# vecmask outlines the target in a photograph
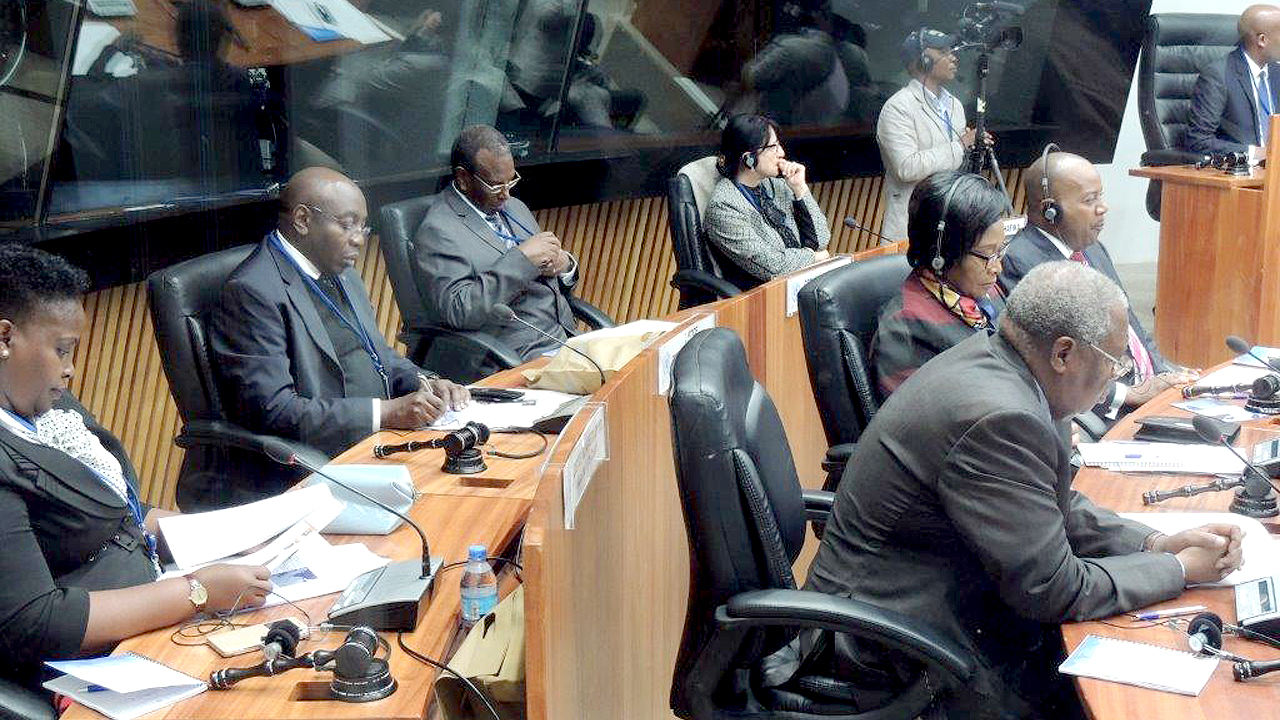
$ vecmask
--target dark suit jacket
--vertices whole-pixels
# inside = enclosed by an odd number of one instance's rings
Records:
[[[564,339],[573,334],[577,325],[568,298],[569,287],[559,278],[545,278],[517,247],[509,248],[451,186],[437,195],[413,239],[411,249],[415,280],[429,316],[437,323],[457,330],[484,332],[499,339],[526,361],[558,346],[553,341],[519,323],[494,317],[492,307],[500,303],[508,305],[518,316],[556,338]],[[507,214],[531,233],[542,231],[526,205],[512,197],[502,207]],[[426,356],[426,364],[450,376],[464,368],[446,367],[439,359],[442,343],[436,342]],[[488,358],[475,357],[475,376],[484,376],[500,369]],[[527,233],[513,223],[514,236],[523,240]]]
[[[0,542],[5,547],[0,559],[0,645],[0,677],[38,688],[41,660],[78,657],[88,619],[90,591],[127,587],[150,582],[153,578],[145,543],[126,503],[84,464],[57,450],[26,441],[0,425]],[[121,461],[127,481],[136,486],[134,471],[118,442],[69,396],[55,406],[81,411],[88,426]]]
[[[1248,146],[1258,144],[1257,109],[1254,100],[1253,83],[1243,49],[1239,46],[1220,61],[1212,63],[1202,71],[1193,89],[1190,123],[1187,129],[1187,142],[1190,150],[1203,153],[1244,152]],[[1271,92],[1271,108],[1274,113],[1280,104],[1280,63],[1268,63],[1268,80]]]
[[[1065,259],[1053,243],[1029,223],[1011,242],[1003,263],[1003,269],[997,283],[1007,296],[1026,273],[1040,263]],[[1172,365],[1160,353],[1154,339],[1142,325],[1130,306],[1129,313],[1129,322],[1151,357],[1156,373],[1172,370]],[[1124,290],[1108,252],[1102,243],[1095,243],[1084,250],[1084,255],[1090,266],[1107,276]]]
[[[210,324],[210,346],[220,385],[220,394],[229,419],[251,430],[301,441],[333,456],[368,436],[373,429],[372,403],[369,397],[347,397],[338,359],[319,314],[312,294],[295,265],[267,239],[229,276]],[[382,337],[360,275],[350,268],[338,277],[353,305],[358,320],[372,338],[390,381],[392,398],[416,389],[418,367],[396,353]],[[214,505],[228,505],[279,493],[294,474],[278,472],[268,460],[258,458],[256,468],[240,467],[219,482],[234,484],[231,488],[204,487],[209,492],[240,491],[221,495]],[[194,497],[196,489],[185,489],[185,497]]]
[[[1183,571],[1173,554],[1139,552],[1150,528],[1101,509],[1072,489],[1065,423],[1055,423],[1037,381],[1016,351],[1000,336],[977,333],[924,365],[888,398],[860,438],[838,488],[834,509],[809,575],[807,589],[855,598],[927,621],[960,644],[977,652],[982,664],[971,690],[996,699],[1008,695],[990,669],[1017,662],[1040,638],[1044,624],[1103,617],[1177,596],[1183,589]]]

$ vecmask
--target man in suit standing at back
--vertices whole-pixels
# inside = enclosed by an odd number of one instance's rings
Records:
[[[575,332],[576,323],[568,297],[578,278],[577,262],[562,246],[555,234],[541,229],[527,206],[509,193],[520,179],[506,138],[491,126],[475,125],[463,129],[450,154],[454,177],[450,186],[436,196],[413,240],[411,251],[415,280],[429,316],[437,323],[458,330],[491,334],[526,361],[558,347],[558,342],[493,310],[496,304],[506,304],[517,316],[556,339],[564,340]],[[455,377],[482,377],[500,369],[490,357],[472,357],[468,367],[444,367],[439,363],[449,344],[436,339],[424,360],[427,365],[442,368]]]
[[[1280,7],[1259,4],[1251,6],[1242,13],[1239,22],[1240,44],[1221,60],[1210,64],[1200,74],[1193,91],[1190,123],[1187,130],[1187,144],[1192,151],[1206,153],[1247,152],[1252,163],[1265,157],[1270,115],[1275,112],[1280,95],[1280,77],[1275,77],[1280,65]]]
[[[223,401],[231,419],[256,432],[272,434],[306,443],[332,456],[380,429],[415,429],[468,402],[467,390],[415,365],[391,349],[379,331],[367,293],[354,266],[368,236],[366,198],[350,179],[327,168],[313,167],[295,173],[281,193],[278,225],[228,278],[212,317],[210,343]],[[253,500],[283,491],[297,476],[259,456],[248,456],[228,476],[238,479],[236,486],[201,482],[179,488],[178,502],[184,510],[209,509]]]
[[[1077,155],[1059,151],[1052,144],[1022,175],[1027,208],[1027,226],[1010,241],[998,282],[1006,297],[1031,269],[1044,262],[1068,259],[1096,269],[1116,284],[1122,287],[1108,251],[1098,240],[1108,208],[1104,200],[1101,177],[1090,161]],[[1094,411],[1108,419],[1114,419],[1122,408],[1131,409],[1144,403],[1169,386],[1194,381],[1195,374],[1174,366],[1161,355],[1153,339],[1130,308],[1125,358],[1128,369]]]

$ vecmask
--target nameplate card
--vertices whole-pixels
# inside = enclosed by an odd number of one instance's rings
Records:
[[[576,510],[599,466],[609,458],[609,445],[606,403],[589,403],[579,412],[588,416],[580,437],[566,459],[562,472],[565,529],[574,530]]]
[[[786,317],[793,317],[798,312],[798,292],[811,280],[833,270],[853,262],[850,256],[839,256],[788,277],[786,285],[786,304],[785,313]]]
[[[668,339],[658,348],[657,367],[657,383],[658,394],[664,396],[669,395],[671,384],[671,372],[675,357],[693,336],[700,332],[716,327],[716,317],[714,313],[706,313]]]

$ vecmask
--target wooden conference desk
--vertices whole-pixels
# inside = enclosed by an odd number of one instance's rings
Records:
[[[1198,698],[1085,678],[1076,678],[1081,697],[1093,720],[1116,720],[1132,718],[1159,718],[1163,720],[1208,720],[1276,717],[1280,694],[1280,673],[1264,676],[1242,683],[1233,681],[1231,663],[1222,661]],[[1081,468],[1072,486],[1099,505],[1121,512],[1226,512],[1232,493],[1207,493],[1189,498],[1174,498],[1152,506],[1143,506],[1141,493],[1152,489],[1169,490],[1210,480],[1206,477],[1165,474],[1120,474],[1096,468]],[[1138,629],[1123,629],[1097,622],[1067,624],[1061,629],[1069,651],[1089,634],[1113,637],[1188,650],[1186,635],[1161,626]],[[1234,592],[1228,588],[1189,589],[1179,597],[1157,605],[1153,609],[1203,604],[1229,624],[1235,621]],[[1145,415],[1189,415],[1184,411],[1170,405],[1182,398],[1176,389],[1163,393],[1116,425],[1108,437],[1129,438],[1137,428],[1135,418]],[[1224,640],[1224,649],[1252,660],[1280,659],[1280,649],[1230,636]],[[1123,615],[1107,620],[1120,625],[1139,624]],[[1280,530],[1275,517],[1263,520],[1273,534]]]
[[[1156,339],[1162,352],[1173,361],[1191,367],[1208,367],[1231,357],[1222,339],[1233,333],[1262,346],[1280,344],[1280,183],[1267,179],[1276,175],[1256,168],[1250,176],[1232,176],[1215,169],[1196,169],[1191,166],[1135,168],[1130,175],[1162,181],[1161,223],[1156,296]],[[1280,122],[1272,123],[1272,142],[1280,141]]]
[[[440,471],[441,452],[436,450],[396,456],[383,462],[406,462],[423,496],[410,512],[428,535],[433,554],[451,562],[465,558],[466,545],[479,542],[494,550],[508,546],[524,527],[522,557],[526,604],[528,718],[535,720],[590,718],[667,719],[670,678],[683,627],[689,571],[684,522],[676,488],[667,400],[656,392],[662,347],[683,330],[711,318],[717,326],[732,328],[742,337],[753,372],[770,393],[784,422],[802,483],[819,488],[826,443],[810,386],[797,316],[786,316],[787,278],[780,278],[743,295],[679,313],[681,325],[637,356],[593,396],[603,407],[608,459],[596,470],[577,508],[575,530],[565,530],[562,484],[592,413],[579,413],[543,457],[522,461],[488,458],[490,473],[516,478],[506,489],[467,487]],[[303,669],[275,677],[248,679],[228,691],[211,691],[148,716],[152,718],[394,718],[407,720],[424,717],[436,673],[393,648],[390,665],[400,687],[391,697],[367,704],[293,700],[298,682],[327,681],[327,676]],[[136,651],[204,679],[215,669],[255,664],[260,656],[221,659],[208,648],[174,646],[168,628],[125,641],[117,651]],[[439,660],[457,632],[458,578],[455,570],[440,577],[430,609],[405,642],[417,651]],[[388,537],[360,538],[376,552],[399,560],[419,555],[417,535],[403,526]],[[371,463],[374,443],[405,441],[386,431],[346,451],[337,461]],[[315,621],[323,620],[333,595],[302,603]],[[244,618],[256,622],[298,614],[288,607],[259,611]],[[527,436],[500,435],[490,442],[505,449],[536,441]],[[305,643],[301,650],[335,646],[341,636],[334,634]],[[491,384],[519,385],[517,373],[510,371],[488,379]],[[74,706],[66,720],[98,718],[94,712]],[[902,251],[896,244],[863,255]]]

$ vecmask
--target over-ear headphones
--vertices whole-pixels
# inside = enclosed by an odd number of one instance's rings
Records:
[[[1046,144],[1042,152],[1041,161],[1043,170],[1040,182],[1042,199],[1040,203],[1041,213],[1048,225],[1056,225],[1062,214],[1062,210],[1056,199],[1052,197],[1048,159],[1050,152],[1062,150],[1053,142]]]
[[[926,74],[930,72],[935,61],[926,54],[925,38],[925,34],[928,28],[922,25],[917,34],[919,50],[919,62],[922,72]]]
[[[1189,621],[1187,631],[1189,645],[1192,651],[1201,655],[1215,655],[1221,650],[1223,642],[1223,624],[1221,618],[1213,613],[1200,613]]]
[[[946,219],[953,196],[959,184],[968,175],[960,174],[949,185],[944,197],[944,201],[937,225],[936,230],[935,253],[930,265],[935,274],[940,274],[945,263],[942,253],[941,248],[946,228]]]

